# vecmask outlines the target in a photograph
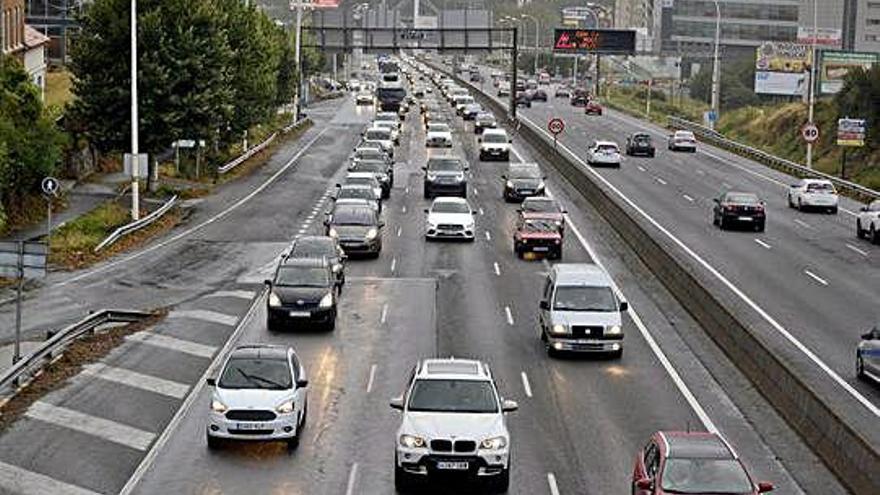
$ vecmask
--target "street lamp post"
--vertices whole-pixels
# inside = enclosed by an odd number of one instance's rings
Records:
[[[303,5],[302,0],[292,0],[290,6],[295,8],[296,12],[295,31],[296,35],[295,46],[295,59],[297,74],[297,86],[294,101],[294,120],[299,122],[300,114],[301,93],[303,86],[303,73],[301,59],[302,14],[302,9]]]
[[[813,0],[813,32],[811,52],[811,65],[809,83],[809,99],[808,124],[814,125],[814,116],[815,98],[817,54],[818,20],[818,4],[819,0]],[[813,143],[808,141],[806,152],[806,168],[812,168],[813,154]]]
[[[138,157],[139,149],[139,120],[138,111],[137,50],[137,4],[136,0],[131,0],[130,24],[131,54],[131,74],[130,78],[131,104],[131,191],[132,197],[131,214],[132,220],[139,220],[139,161]]]
[[[534,72],[537,77],[538,71],[539,43],[540,29],[540,25],[538,19],[530,15],[526,14],[521,14],[521,18],[525,19],[526,18],[531,19],[535,24],[535,37],[534,42],[535,46],[534,63]]]
[[[714,48],[711,99],[711,109],[715,117],[709,121],[709,127],[714,130],[716,122],[719,116],[720,82],[720,68],[719,57],[720,45],[721,23],[721,15],[720,6],[717,0],[713,0],[716,10],[716,28]]]

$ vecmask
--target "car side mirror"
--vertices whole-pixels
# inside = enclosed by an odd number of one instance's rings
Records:
[[[296,384],[297,388],[305,388],[308,386],[309,382],[307,379],[300,379],[296,381]]]
[[[518,410],[518,403],[512,400],[503,400],[502,403],[502,412],[513,412],[517,410]]]
[[[765,493],[773,491],[775,487],[772,483],[768,482],[759,482],[758,485],[758,492],[761,493]]]
[[[628,302],[624,301],[621,301],[619,304],[619,311],[624,312],[628,311],[629,307]]]
[[[510,137],[508,140],[509,143],[512,143],[513,141],[512,137],[511,139]]]
[[[539,304],[539,308],[543,310],[549,310],[550,308],[550,306],[549,301],[545,300],[541,300]]]
[[[207,385],[212,387],[216,386],[216,379],[211,377],[210,377],[206,379],[206,381]]]
[[[792,184],[791,183],[790,188],[796,188],[800,186],[797,184]]]
[[[717,204],[720,204],[720,199],[718,198],[713,198],[713,202]]]
[[[385,226],[385,222],[384,220],[380,220],[377,224],[379,228],[381,228]]]
[[[568,214],[568,211],[564,209],[562,210],[561,211],[561,212],[563,215]]]
[[[639,479],[636,483],[636,487],[641,490],[652,490],[653,488],[653,480],[652,480],[648,478],[641,478],[643,479]]]
[[[392,398],[389,403],[389,404],[392,409],[399,410],[403,410],[404,408],[403,398],[401,397],[395,397],[397,398]]]
[[[426,166],[422,166],[421,168],[423,171],[427,171],[427,167]]]
[[[861,339],[864,340],[873,340],[879,336],[873,331],[869,332],[861,335]]]

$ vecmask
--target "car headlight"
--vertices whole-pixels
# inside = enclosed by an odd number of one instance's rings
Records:
[[[343,270],[343,266],[341,263],[337,263],[332,266],[332,270],[334,273],[338,273]]]
[[[475,222],[473,221],[472,221],[467,224],[465,224],[465,230],[474,230],[475,226]]]
[[[613,326],[606,327],[605,334],[608,335],[618,335],[622,334],[622,329],[620,325],[611,325]]]
[[[424,438],[418,436],[403,434],[399,438],[400,445],[409,448],[421,448],[425,447],[426,443]]]
[[[568,333],[568,329],[566,325],[558,324],[556,324],[551,327],[551,333],[556,334],[564,334]]]
[[[537,190],[543,190],[545,188],[545,184],[543,181],[539,183],[537,187]]]
[[[283,414],[288,414],[293,412],[295,408],[293,401],[288,401],[283,403],[276,407],[276,412]]]
[[[509,188],[513,188],[514,186],[513,182],[509,180],[506,183],[506,187]]]
[[[367,240],[371,240],[375,238],[378,234],[378,230],[376,228],[372,228],[370,229],[369,229],[365,236]]]
[[[280,307],[282,304],[281,300],[275,292],[270,292],[268,300],[268,303],[270,307]]]
[[[434,174],[428,174],[427,176],[427,180],[430,181],[435,181],[437,178],[438,177]]]
[[[330,228],[328,233],[330,237],[336,238],[337,236],[338,238],[338,233],[335,228]]]
[[[319,308],[328,308],[332,307],[333,303],[333,297],[332,293],[327,293],[322,298],[319,303]]]
[[[456,175],[455,178],[457,182],[462,182],[466,179],[465,178],[464,174],[458,174],[460,175]]]
[[[228,409],[226,405],[224,404],[219,400],[215,398],[214,400],[213,398],[211,405],[211,409],[215,412],[219,413],[223,413]]]
[[[481,449],[492,450],[496,450],[504,448],[507,446],[507,442],[506,438],[502,436],[487,438],[481,442],[480,447]]]

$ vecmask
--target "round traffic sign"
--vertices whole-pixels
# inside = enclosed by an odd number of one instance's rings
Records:
[[[58,180],[52,177],[45,177],[41,183],[42,191],[47,195],[55,195],[58,191],[60,185]]]
[[[548,131],[555,135],[559,134],[564,131],[565,127],[564,123],[561,119],[557,118],[552,118],[548,123]]]
[[[820,131],[818,127],[813,123],[807,123],[802,126],[801,130],[801,134],[804,140],[809,143],[814,143],[819,139],[820,135]]]

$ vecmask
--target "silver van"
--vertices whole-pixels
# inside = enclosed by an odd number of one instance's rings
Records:
[[[593,264],[575,264],[564,263],[553,265],[544,283],[540,302],[539,323],[542,340],[545,344],[549,355],[565,351],[613,354],[616,358],[622,356],[624,335],[622,327],[621,312],[627,311],[628,303],[620,300],[612,287],[612,280],[603,269]]]

